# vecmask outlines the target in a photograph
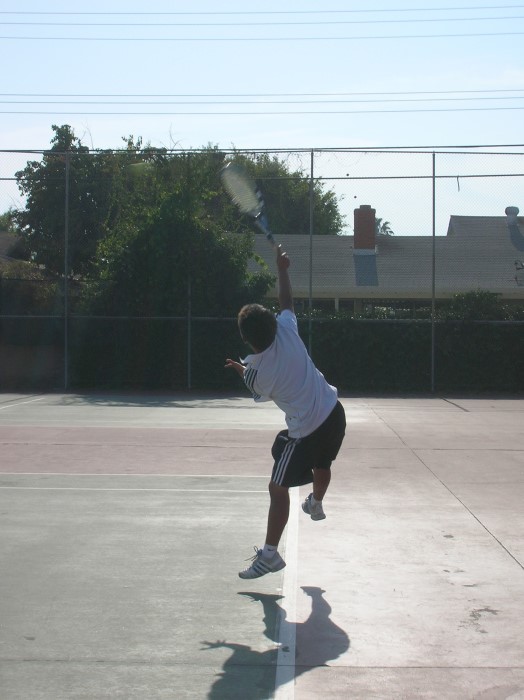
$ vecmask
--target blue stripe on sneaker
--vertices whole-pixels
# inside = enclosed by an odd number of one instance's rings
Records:
[[[272,570],[270,566],[260,559],[258,561],[254,563],[252,568],[258,573],[262,575],[268,573]]]

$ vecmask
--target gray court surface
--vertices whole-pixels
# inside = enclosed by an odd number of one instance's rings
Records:
[[[348,420],[347,439],[333,469],[333,482],[325,500],[326,521],[312,522],[299,508],[309,489],[292,490],[291,517],[280,549],[288,565],[283,571],[249,582],[237,578],[254,546],[263,544],[268,501],[267,488],[273,435],[284,426],[282,413],[271,404],[256,405],[246,396],[17,395],[0,393],[0,700],[136,699],[285,700],[415,698],[496,700],[524,698],[524,400],[441,398],[342,398]]]

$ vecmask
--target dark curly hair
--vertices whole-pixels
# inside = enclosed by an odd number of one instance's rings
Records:
[[[275,316],[271,311],[259,304],[248,304],[241,309],[238,315],[238,327],[243,340],[253,347],[257,352],[261,352],[268,348],[273,342],[276,334],[277,325]]]

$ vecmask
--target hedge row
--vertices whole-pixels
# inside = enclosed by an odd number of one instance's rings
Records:
[[[73,317],[69,321],[68,331],[69,383],[71,389],[111,389],[166,390],[191,388],[205,390],[242,390],[242,384],[235,374],[224,369],[225,357],[239,358],[250,352],[239,338],[235,319],[192,320],[190,329],[186,320],[142,319],[86,319]],[[428,392],[431,388],[431,323],[418,321],[370,321],[339,319],[315,320],[311,323],[312,335],[311,340],[312,356],[326,378],[343,392],[359,393]],[[522,392],[524,388],[524,323],[464,322],[440,322],[435,325],[435,387],[437,392]],[[10,376],[6,369],[3,374],[2,388],[33,388],[47,384],[48,388],[62,388],[64,373],[60,368],[51,376],[37,377],[38,354],[42,347],[54,347],[59,362],[63,363],[64,325],[60,319],[13,319],[0,319],[0,351],[15,347],[34,350],[33,360],[21,376]],[[305,343],[309,346],[309,322],[304,320],[298,324]],[[188,353],[188,335],[190,331],[191,349]]]

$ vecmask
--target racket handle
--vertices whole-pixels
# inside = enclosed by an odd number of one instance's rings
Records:
[[[266,238],[272,246],[273,248],[277,248],[278,246],[271,232],[266,232]]]
[[[265,236],[268,241],[272,246],[273,248],[277,248],[278,246],[271,232],[260,218],[256,218],[254,221],[257,226]]]

